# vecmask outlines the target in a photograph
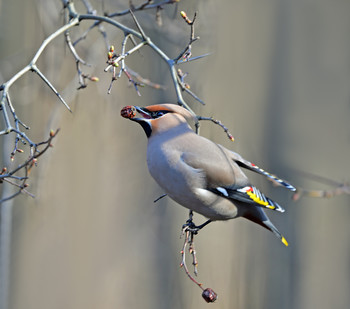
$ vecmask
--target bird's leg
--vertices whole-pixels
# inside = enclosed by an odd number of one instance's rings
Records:
[[[198,226],[193,222],[193,214],[191,210],[190,213],[189,218],[183,226],[182,228],[184,233],[184,231],[189,231],[194,234],[197,235],[200,230],[211,222],[211,220],[210,219],[205,222],[202,224]]]

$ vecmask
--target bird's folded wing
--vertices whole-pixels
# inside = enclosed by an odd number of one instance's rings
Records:
[[[271,174],[254,164],[246,160],[241,156],[239,154],[232,151],[229,151],[220,145],[222,149],[226,152],[228,156],[240,166],[265,176],[267,177],[276,183],[292,191],[296,191],[296,188],[288,182],[280,178],[275,175]]]
[[[203,188],[220,186],[229,187],[235,186],[238,187],[249,185],[249,180],[237,163],[229,158],[216,144],[211,142],[207,147],[203,147],[197,151],[188,151],[183,153],[181,157],[182,161],[189,166],[196,169],[201,169],[205,175],[206,179],[206,186]]]
[[[264,195],[260,190],[253,186],[247,186],[243,187],[235,188],[236,189],[231,188],[217,187],[209,190],[223,197],[230,199],[239,201],[256,206],[258,206],[269,209],[274,210],[281,212],[285,211],[280,205]]]

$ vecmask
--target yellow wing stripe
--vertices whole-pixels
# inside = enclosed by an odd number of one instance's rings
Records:
[[[276,210],[280,212],[284,212],[284,209],[279,205],[270,199],[268,198],[255,187],[253,186],[247,186],[242,188],[236,189],[238,193],[239,192],[242,193],[249,197],[250,200],[254,202],[260,206],[267,208],[267,209]]]
[[[267,201],[264,201],[261,199],[255,194],[251,191],[248,191],[246,192],[251,199],[255,202],[266,207],[270,209],[274,209],[277,207],[269,205]]]

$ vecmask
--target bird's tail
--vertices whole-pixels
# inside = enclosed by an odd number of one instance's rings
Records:
[[[276,235],[281,241],[285,246],[287,246],[289,245],[286,239],[285,238],[272,223],[269,219],[268,221],[263,221],[261,225],[268,229]]]
[[[276,235],[286,247],[289,245],[286,239],[285,238],[278,230],[273,224],[267,216],[261,207],[254,207],[254,212],[251,208],[247,213],[243,215],[243,217],[260,225],[267,229]]]

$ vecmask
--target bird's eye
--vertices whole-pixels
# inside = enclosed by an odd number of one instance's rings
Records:
[[[160,117],[164,115],[166,113],[163,111],[159,111],[155,112],[152,112],[152,115],[151,115],[153,119],[159,118]]]

